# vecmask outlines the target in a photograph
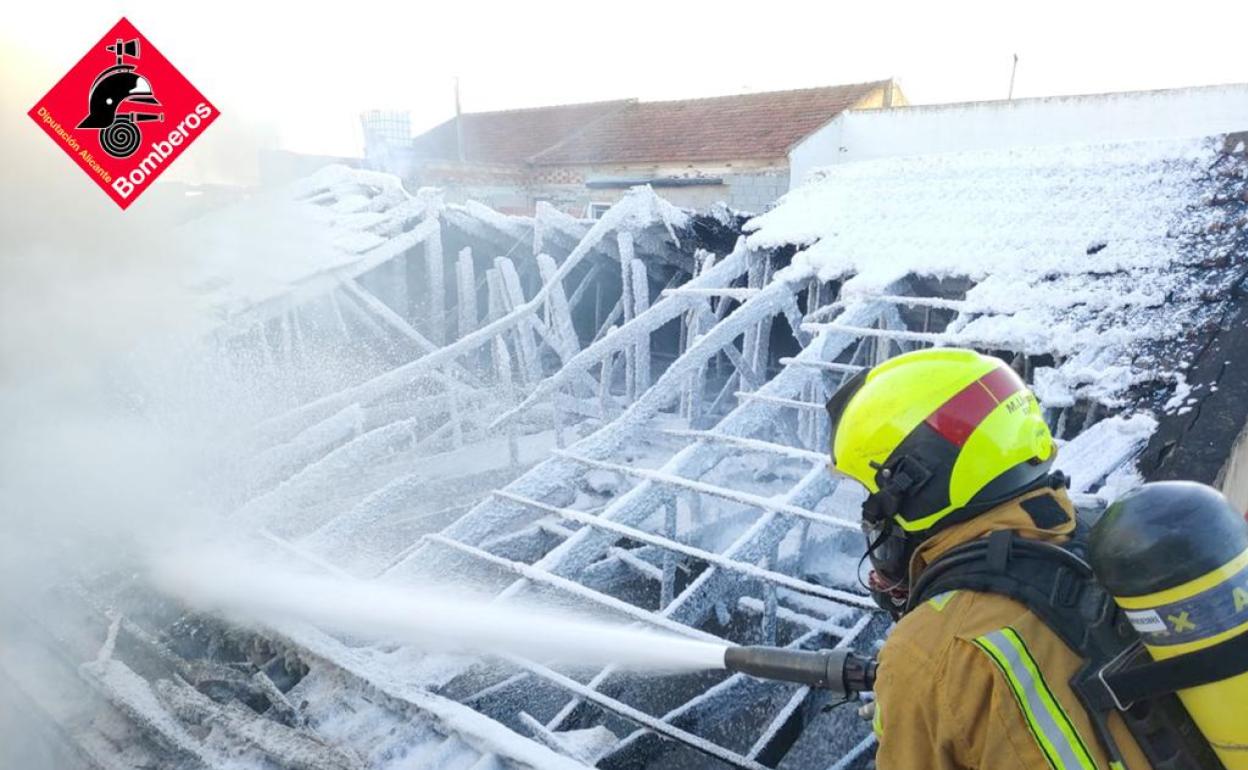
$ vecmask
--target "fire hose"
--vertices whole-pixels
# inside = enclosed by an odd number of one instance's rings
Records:
[[[726,669],[761,678],[793,682],[832,692],[846,698],[861,692],[873,691],[878,664],[874,658],[864,658],[846,650],[826,650],[814,651],[783,649],[760,646],[739,646],[726,649],[724,661]]]

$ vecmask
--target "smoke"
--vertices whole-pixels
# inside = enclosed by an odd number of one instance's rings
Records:
[[[5,167],[0,189],[0,495],[0,767],[65,768],[60,748],[41,744],[31,725],[29,691],[38,689],[39,672],[8,655],[34,636],[29,613],[40,614],[42,591],[78,572],[88,574],[132,563],[137,554],[161,547],[214,517],[204,515],[212,499],[198,494],[210,449],[201,436],[172,430],[148,408],[151,394],[137,387],[132,365],[151,360],[154,349],[178,350],[199,321],[185,286],[190,265],[158,188],[123,214],[24,114],[56,76],[31,76],[31,67],[7,47],[0,49],[0,146],[4,146]],[[16,693],[5,672],[20,669],[27,694]]]
[[[118,385],[119,361],[155,335],[172,339],[192,321],[173,227],[140,205],[123,214],[24,115],[30,105],[16,101],[31,91],[28,82],[0,88],[0,146],[7,148],[0,221],[4,245],[0,249],[0,410],[5,426],[0,443],[0,533],[6,567],[12,572],[12,558],[30,563],[56,563],[71,533],[75,542],[136,528],[165,516],[163,491],[178,488],[176,447],[157,445],[153,428],[141,418]],[[0,71],[10,71],[12,51],[0,50]]]

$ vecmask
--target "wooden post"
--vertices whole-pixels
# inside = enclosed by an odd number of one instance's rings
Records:
[[[550,255],[543,253],[536,257],[543,283],[550,286],[547,302],[547,324],[559,345],[557,352],[565,365],[579,350],[579,343],[571,317],[569,303],[561,280],[557,279],[557,265]]]
[[[429,293],[428,320],[429,336],[436,345],[446,344],[445,323],[445,284],[442,239],[439,225],[424,242],[424,247]]]
[[[687,386],[687,391],[689,400],[688,411],[688,417],[690,426],[695,428],[699,427],[703,411],[705,385],[709,363],[704,361],[690,376],[690,380]],[[691,346],[704,331],[704,325],[707,319],[713,319],[712,306],[710,299],[701,299],[690,311],[688,341]],[[717,355],[713,359],[717,361],[721,356]],[[704,308],[702,302],[706,303]]]
[[[498,270],[491,268],[486,271],[487,302],[486,317],[488,322],[496,321],[507,313],[507,305],[503,288],[501,276]],[[497,346],[491,344],[489,358],[498,359],[498,351]],[[504,334],[499,334],[495,339],[501,341],[503,350],[506,351],[506,340]],[[496,359],[491,365],[497,377],[499,371]]]
[[[536,258],[543,283],[550,287],[546,305],[547,325],[562,363],[566,364],[579,350],[579,344],[573,324],[567,299],[562,282],[557,275],[557,266],[554,260],[549,254],[541,253]],[[556,390],[551,399],[552,418],[557,447],[564,448],[566,444],[563,428],[563,418],[558,400],[559,391]],[[573,385],[570,389],[574,397],[578,393],[578,385]]]
[[[447,388],[448,404],[448,417],[452,426],[453,445],[456,450],[464,446],[462,424],[458,396],[458,385],[450,376],[442,375],[443,385]]]
[[[692,312],[687,312],[682,314],[679,329],[678,350],[677,357],[683,355],[687,349],[690,343],[690,332],[694,317]]]
[[[761,322],[752,325],[745,331],[742,348],[742,357],[751,368],[758,369],[755,363],[758,352],[762,326]],[[764,257],[757,252],[752,251],[748,253],[747,287],[753,289],[761,288],[764,276]],[[742,382],[743,388],[748,390],[747,379],[743,377]]]
[[[492,322],[505,315],[507,311],[501,277],[497,269],[488,269],[486,273],[487,285],[487,319]]]
[[[759,386],[767,381],[767,371],[770,347],[770,334],[775,321],[775,316],[767,316],[764,320],[759,320],[753,356],[746,359],[759,375]],[[760,256],[761,268],[761,278],[757,288],[762,288],[770,281],[771,273],[771,262],[769,256],[765,253]],[[800,329],[793,329],[794,334],[799,333]]]
[[[634,239],[631,232],[621,231],[616,234],[621,266],[622,291],[625,298],[624,307],[624,317],[626,322],[632,318],[633,306],[631,283],[631,265],[635,257]]]
[[[676,555],[673,551],[664,548],[663,557],[660,603],[660,609],[665,609],[672,601],[675,595]],[[665,506],[665,512],[664,536],[671,540],[675,540],[678,508],[677,501],[674,497]]]
[[[696,314],[691,310],[681,315],[680,330],[680,337],[678,343],[678,357],[684,354],[693,339]],[[689,376],[681,393],[679,413],[685,420],[691,420],[691,411],[693,375]]]
[[[621,231],[616,234],[620,259],[622,292],[621,297],[622,312],[624,325],[631,321],[635,310],[634,301],[632,264],[635,258],[632,232]],[[625,366],[626,399],[630,403],[636,399],[636,352],[632,346],[624,348]]]
[[[504,400],[510,408],[515,402],[511,363],[507,347],[502,335],[494,336],[492,343],[496,377],[502,390]],[[517,420],[507,420],[509,458],[512,468],[518,467],[520,463],[519,456]]]
[[[518,319],[513,331],[517,344],[518,365],[523,379],[526,383],[534,383],[541,379],[540,361],[531,326],[536,320],[530,315],[526,314]],[[495,264],[501,278],[503,294],[509,310],[513,310],[525,303],[522,286],[513,262],[508,257],[496,257]]]
[[[599,392],[598,394],[603,421],[611,420],[613,410],[611,402],[611,389],[614,367],[615,355],[608,355],[602,359],[600,370]]]
[[[457,279],[458,336],[462,337],[476,329],[478,316],[475,274],[475,268],[471,248],[465,247],[459,252],[456,265]]]
[[[651,334],[642,334],[635,347],[635,370],[636,381],[633,394],[638,397],[651,386]],[[649,286],[648,275],[645,263],[640,260],[632,260],[632,287],[634,298],[634,319],[649,308]]]

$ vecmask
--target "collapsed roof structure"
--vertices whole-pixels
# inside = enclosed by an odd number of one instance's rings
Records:
[[[860,492],[827,471],[824,401],[848,374],[919,345],[966,345],[1006,357],[1038,391],[1080,504],[1095,506],[1144,477],[1175,474],[1222,482],[1244,472],[1233,453],[1245,424],[1242,291],[1248,254],[1248,159],[1243,134],[1196,140],[971,153],[884,160],[835,167],[744,226],[727,211],[696,217],[638,188],[595,223],[541,209],[531,219],[442,203],[431,190],[411,196],[386,175],[332,168],[296,186],[291,195],[322,224],[317,237],[335,243],[320,262],[283,274],[278,291],[242,292],[218,275],[203,287],[224,316],[215,338],[250,366],[299,367],[306,351],[338,335],[364,362],[346,382],[316,379],[244,437],[253,471],[229,518],[239,540],[325,571],[401,586],[452,580],[481,587],[503,602],[528,597],[697,639],[810,648],[837,646],[872,652],[888,627],[858,583]],[[74,620],[44,631],[64,662],[66,691],[84,690],[84,701],[39,702],[88,764],[331,768],[864,767],[874,740],[853,711],[833,708],[808,688],[720,672],[643,677],[614,669],[567,671],[548,661],[433,655],[279,621],[252,629],[190,612],[145,590],[130,575],[103,575],[50,592]]]

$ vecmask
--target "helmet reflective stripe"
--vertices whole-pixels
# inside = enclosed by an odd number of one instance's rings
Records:
[[[924,421],[947,440],[959,447],[963,446],[969,437],[984,419],[1002,402],[1024,388],[1018,377],[1010,377],[1007,370],[998,368],[989,372],[969,385],[942,405]]]
[[[847,386],[859,386],[841,406],[833,433],[833,455],[838,469],[861,482],[872,492],[879,491],[874,477],[878,469],[871,464],[881,465],[906,438],[939,408],[973,382],[994,369],[1000,362],[969,350],[939,348],[917,351],[892,358],[857,375]],[[839,390],[833,401],[841,396]]]
[[[985,652],[1002,673],[1022,712],[1023,717],[1047,760],[1057,770],[1096,770],[1096,765],[1077,730],[1054,696],[1023,640],[1013,628],[1007,627],[975,639],[974,643]]]
[[[936,410],[924,423],[957,449],[965,449],[978,429],[997,413],[1008,419],[1007,411],[1025,408],[1021,399],[1018,405],[1006,404],[1012,397],[1027,390],[1019,377],[1010,369],[1002,367],[992,370],[973,382]],[[957,482],[977,478],[970,475],[957,473],[959,464],[966,462],[981,462],[979,453],[969,452],[956,455],[950,475],[946,498],[948,505],[923,517],[912,519],[899,515],[895,518],[905,531],[920,531],[929,528],[972,499],[982,486],[973,487],[969,483],[960,488]],[[1023,462],[1035,455],[1025,451],[1016,461]],[[1029,392],[1025,395],[1034,405],[1034,397]],[[993,453],[999,458],[1001,453],[994,449]],[[1038,411],[1038,404],[1033,407]]]

